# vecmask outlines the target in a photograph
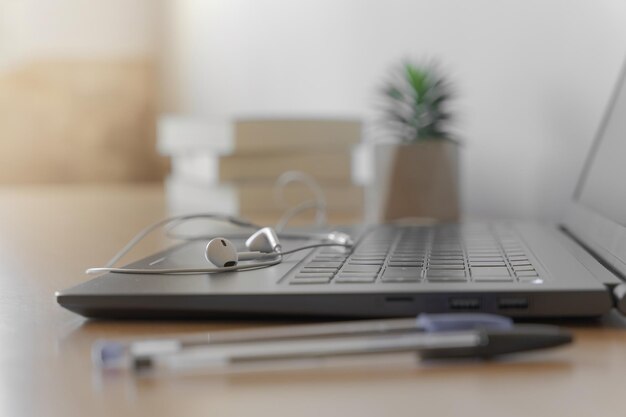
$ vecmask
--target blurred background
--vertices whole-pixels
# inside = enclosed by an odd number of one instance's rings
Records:
[[[59,183],[162,182],[168,177],[171,162],[157,151],[157,126],[163,115],[180,115],[198,120],[227,121],[243,116],[297,117],[315,115],[372,119],[376,116],[376,90],[391,65],[406,57],[437,57],[453,80],[458,94],[458,131],[462,139],[460,187],[463,213],[468,217],[557,219],[566,205],[624,59],[626,48],[626,2],[620,0],[573,1],[569,0],[400,0],[374,1],[352,0],[50,0],[0,0],[0,184],[6,186]]]

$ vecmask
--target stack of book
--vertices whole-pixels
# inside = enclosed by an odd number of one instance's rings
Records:
[[[364,189],[353,182],[354,152],[362,137],[362,127],[359,119],[240,119],[227,123],[214,123],[173,116],[160,118],[158,129],[158,150],[171,159],[171,172],[166,181],[166,190],[170,212],[175,215],[199,212],[214,212],[240,216],[261,224],[275,224],[287,210],[303,202],[314,200],[314,194],[305,184],[296,182],[286,185],[283,190],[283,202],[276,194],[275,182],[283,172],[295,170],[308,174],[318,182],[326,197],[329,224],[347,224],[362,221],[364,206]],[[315,210],[310,210],[297,217],[289,225],[310,224],[315,217]]]

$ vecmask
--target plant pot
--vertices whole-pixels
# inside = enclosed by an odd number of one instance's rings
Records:
[[[413,219],[449,222],[458,221],[459,213],[458,178],[459,174],[458,157],[458,145],[452,141],[435,140],[409,144],[379,144],[374,147],[374,178],[369,197],[369,220],[377,222],[387,222],[402,219]]]

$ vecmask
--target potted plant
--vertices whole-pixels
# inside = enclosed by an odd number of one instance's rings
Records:
[[[379,143],[375,146],[374,155],[375,170],[374,181],[376,216],[378,221],[389,221],[409,218],[430,219],[438,221],[457,221],[459,214],[458,179],[458,143],[449,131],[452,116],[449,110],[449,102],[454,96],[449,83],[435,63],[419,64],[406,61],[390,72],[390,77],[382,87],[381,94],[383,101],[383,126],[386,132],[385,143]]]

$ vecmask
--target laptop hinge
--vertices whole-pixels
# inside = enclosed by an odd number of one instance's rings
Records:
[[[563,240],[564,245],[592,274],[600,282],[612,289],[616,286],[625,282],[626,280],[624,276],[612,266],[606,262],[579,239],[561,224],[558,229],[563,232]]]

